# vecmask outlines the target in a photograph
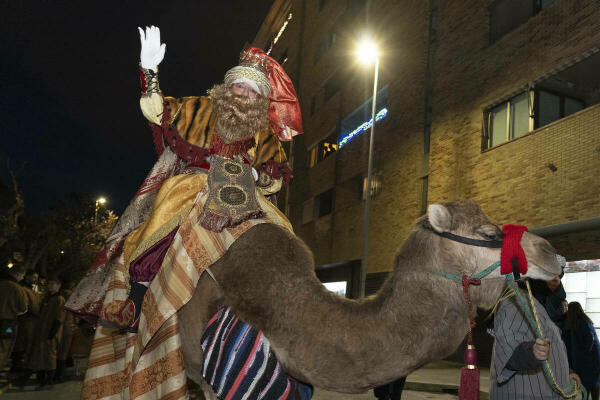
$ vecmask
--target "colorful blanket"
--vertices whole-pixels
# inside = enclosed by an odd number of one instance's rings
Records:
[[[176,312],[191,299],[200,275],[211,265],[224,255],[231,244],[251,227],[263,223],[273,223],[290,230],[291,226],[283,214],[261,195],[257,195],[261,208],[266,212],[262,218],[247,220],[232,228],[227,228],[219,233],[204,229],[197,222],[207,195],[207,189],[199,192],[194,205],[187,217],[183,220],[166,254],[160,270],[147,291],[142,306],[138,333],[121,334],[112,329],[101,327],[97,329],[91,352],[82,394],[82,399],[182,399],[188,397],[179,329]],[[113,262],[114,268],[103,303],[117,304],[127,299],[128,274],[121,255]]]
[[[202,346],[204,354],[203,375],[220,400],[232,400],[253,399],[260,400],[276,399],[283,400],[307,400],[311,398],[313,390],[311,386],[300,382],[288,375],[283,369],[270,347],[270,343],[263,333],[237,318],[230,307],[224,307],[209,321],[202,337]]]

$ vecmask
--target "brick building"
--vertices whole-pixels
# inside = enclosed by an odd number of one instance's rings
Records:
[[[299,236],[308,243],[315,255],[316,264],[348,269],[347,274],[356,273],[356,268],[343,263],[361,258],[364,177],[366,177],[369,132],[359,135],[361,124],[370,120],[373,68],[357,66],[350,51],[364,31],[371,32],[382,48],[378,96],[374,159],[375,195],[372,199],[367,279],[374,285],[391,268],[395,252],[407,236],[415,219],[424,213],[428,204],[459,199],[475,199],[492,221],[524,224],[548,238],[568,260],[600,258],[600,74],[600,2],[591,0],[467,0],[459,2],[442,1],[338,0],[276,0],[252,44],[271,50],[271,55],[283,63],[295,84],[303,111],[304,134],[288,147],[295,178],[280,202]],[[342,140],[354,131],[354,139]]]

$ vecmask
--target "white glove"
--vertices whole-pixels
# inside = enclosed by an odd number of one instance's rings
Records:
[[[141,48],[140,57],[141,63],[141,67],[145,69],[155,69],[160,63],[163,60],[166,48],[166,44],[161,44],[160,37],[160,29],[154,26],[146,27],[145,33],[142,28],[138,28],[140,34]]]

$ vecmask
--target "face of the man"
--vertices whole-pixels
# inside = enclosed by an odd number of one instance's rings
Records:
[[[237,82],[239,83],[234,83],[231,87],[232,92],[236,95],[247,97],[251,99],[255,99],[259,95],[258,94],[249,84],[241,82]]]
[[[57,292],[60,288],[61,284],[55,281],[49,281],[47,286],[49,293],[53,294]]]
[[[26,283],[27,283],[31,285],[37,283],[38,279],[38,274],[36,273],[34,273],[29,275],[25,277]]]
[[[560,285],[561,281],[560,277],[557,274],[553,279],[547,282],[548,286],[551,291],[555,291],[558,287]]]
[[[15,277],[15,279],[19,282],[21,282],[23,279],[25,275],[24,273],[18,273]]]

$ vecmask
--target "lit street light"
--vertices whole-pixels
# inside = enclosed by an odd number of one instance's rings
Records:
[[[103,197],[99,197],[95,202],[95,211],[94,222],[97,223],[97,217],[100,206],[105,204],[107,200]]]
[[[375,125],[376,101],[378,80],[379,64],[379,56],[375,42],[365,39],[359,45],[357,51],[357,57],[363,64],[371,64],[374,60],[375,64],[372,102],[371,121],[371,130],[369,148],[367,178],[363,226],[363,244],[360,283],[360,297],[364,297],[365,293],[366,273],[367,269],[368,249],[370,210],[371,188],[372,183],[373,153]]]

